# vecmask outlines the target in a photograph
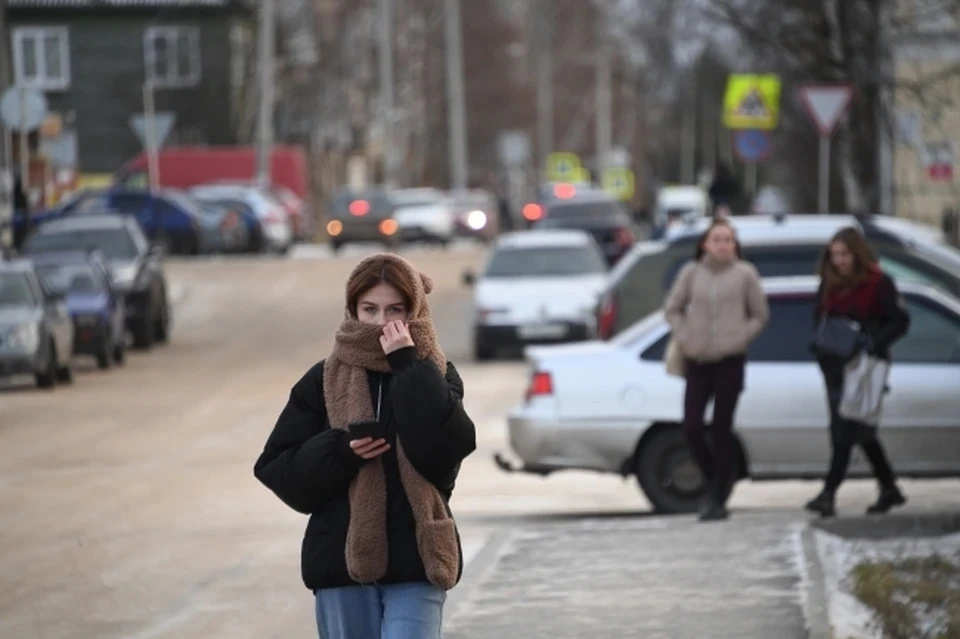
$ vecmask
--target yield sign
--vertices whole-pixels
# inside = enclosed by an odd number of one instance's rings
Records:
[[[853,95],[853,86],[846,84],[825,85],[807,85],[799,87],[799,95],[811,118],[816,125],[822,138],[831,136],[836,126],[846,112]]]
[[[157,149],[161,148],[172,130],[176,120],[176,114],[172,112],[156,112],[154,115],[154,131],[156,139],[155,142]],[[147,131],[147,120],[145,114],[134,114],[130,119],[129,124],[142,145],[147,148],[148,144]]]

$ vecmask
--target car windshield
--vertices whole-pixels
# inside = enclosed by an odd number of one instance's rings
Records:
[[[46,265],[38,266],[37,270],[44,284],[51,292],[62,295],[69,292],[78,293],[98,293],[102,292],[95,273],[89,264],[72,264],[70,265]]]
[[[574,202],[558,204],[552,204],[548,206],[546,219],[558,221],[567,220],[590,219],[605,219],[612,220],[621,216],[623,212],[615,202],[602,202]]]
[[[121,260],[131,260],[137,256],[137,248],[133,239],[127,231],[119,228],[101,229],[83,229],[42,232],[42,226],[40,231],[27,241],[24,248],[26,253],[40,253],[45,252],[79,250],[84,251],[97,249],[102,252],[108,259]]]
[[[12,307],[35,306],[35,301],[25,274],[13,272],[0,273],[0,307]]]
[[[606,272],[606,265],[602,256],[595,250],[588,246],[557,246],[555,247],[508,248],[497,249],[486,270],[485,278],[532,277],[546,277],[598,274]]]

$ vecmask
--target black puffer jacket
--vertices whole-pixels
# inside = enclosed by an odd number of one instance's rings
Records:
[[[383,455],[387,492],[388,569],[380,584],[428,581],[417,548],[414,517],[400,480],[396,452],[396,436],[401,434],[406,455],[419,473],[438,488],[446,500],[450,499],[462,460],[476,449],[474,425],[462,407],[463,382],[451,362],[443,375],[432,362],[418,359],[414,346],[395,351],[387,357],[393,374],[368,372],[372,405],[376,408],[378,392],[382,386],[380,422],[385,425],[391,449]],[[365,462],[350,450],[348,432],[330,427],[323,395],[323,361],[311,368],[292,388],[290,398],[254,467],[255,476],[291,508],[310,516],[302,545],[301,566],[303,582],[310,590],[356,585],[346,570],[345,547],[349,514],[348,485]]]

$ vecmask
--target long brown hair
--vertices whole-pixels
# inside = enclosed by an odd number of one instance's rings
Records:
[[[414,305],[417,300],[416,285],[410,278],[410,274],[390,257],[383,257],[370,259],[358,266],[347,282],[346,293],[347,306],[352,316],[356,319],[357,313],[357,305],[360,297],[373,288],[382,283],[388,284],[397,290],[404,301],[407,311],[411,313],[415,311]]]
[[[742,248],[734,228],[730,222],[723,218],[715,218],[699,238],[697,242],[694,258],[699,261],[705,254],[705,250],[704,245],[710,234],[716,228],[722,226],[730,230],[733,237],[735,248],[735,254],[738,259],[743,259],[742,254]]]
[[[853,227],[845,227],[835,234],[821,253],[817,269],[817,273],[823,281],[824,290],[833,290],[839,287],[845,287],[858,284],[866,278],[871,269],[876,267],[877,261],[875,253],[859,230]],[[831,247],[838,242],[843,244],[852,254],[854,260],[853,273],[849,276],[843,276],[836,269],[831,260]]]

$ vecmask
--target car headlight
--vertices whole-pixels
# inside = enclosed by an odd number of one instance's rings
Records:
[[[32,322],[20,324],[9,331],[5,337],[3,343],[13,349],[31,352],[35,351],[39,344],[39,332],[37,324]]]
[[[481,230],[486,225],[487,217],[483,211],[475,210],[467,214],[466,218],[466,222],[469,227],[474,230]]]

